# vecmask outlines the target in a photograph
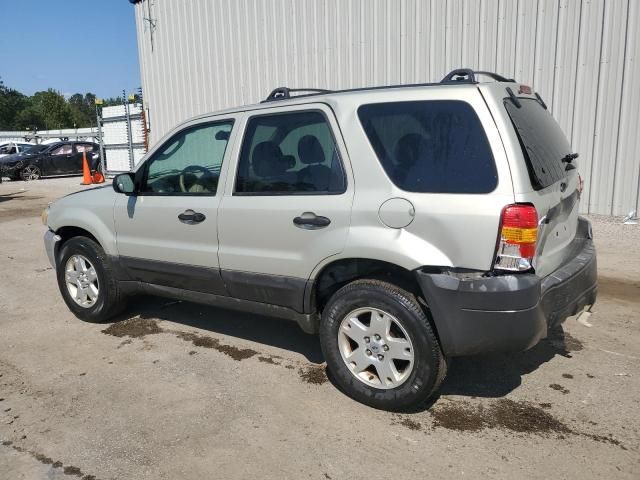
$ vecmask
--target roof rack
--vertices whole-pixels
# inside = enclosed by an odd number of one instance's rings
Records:
[[[327,93],[331,93],[331,90],[310,88],[304,88],[296,89],[285,87],[278,87],[272,91],[262,103],[293,98],[291,93],[304,92],[311,92],[304,95],[296,95],[299,96],[305,96],[321,94]]]
[[[493,72],[483,71],[476,71],[466,68],[461,69],[456,69],[447,74],[440,82],[441,84],[462,83],[478,83],[476,76],[479,75],[484,75],[489,77],[498,82],[506,82],[515,83],[515,79],[509,79]]]

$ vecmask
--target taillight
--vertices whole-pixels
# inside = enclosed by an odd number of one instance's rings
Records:
[[[538,218],[537,211],[533,205],[523,204],[513,204],[505,207],[502,212],[500,224],[500,233],[495,265],[496,269],[512,271],[523,271],[531,269],[536,249]]]

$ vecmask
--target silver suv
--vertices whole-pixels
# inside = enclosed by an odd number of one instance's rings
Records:
[[[44,240],[64,301],[76,316],[87,321],[103,322],[124,309],[126,296],[141,292],[296,320],[306,333],[318,333],[328,367],[340,389],[359,401],[382,409],[405,410],[428,400],[444,380],[448,357],[530,348],[547,335],[547,331],[595,302],[597,285],[596,257],[589,222],[577,214],[582,185],[571,148],[541,97],[528,87],[489,72],[452,71],[441,83],[338,91],[275,89],[263,103],[200,116],[177,127],[150,151],[134,172],[117,175],[111,188],[96,188],[69,195],[53,203],[43,217],[49,228]],[[492,81],[478,82],[480,74]]]

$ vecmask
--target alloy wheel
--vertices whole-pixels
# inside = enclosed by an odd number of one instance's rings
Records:
[[[22,179],[26,181],[35,180],[39,179],[41,175],[41,170],[37,167],[32,165],[28,165],[22,170],[21,175]]]
[[[389,313],[377,308],[359,308],[345,316],[338,329],[338,344],[341,356],[345,364],[353,375],[362,382],[370,386],[381,389],[390,389],[398,387],[407,380],[414,367],[414,350],[410,337],[398,319]]]
[[[98,298],[99,292],[99,283],[97,273],[95,268],[87,258],[82,255],[77,254],[71,256],[67,261],[65,267],[65,280],[68,293],[75,302],[82,307],[89,308],[95,304]]]

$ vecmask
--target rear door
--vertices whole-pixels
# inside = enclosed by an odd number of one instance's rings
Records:
[[[221,273],[233,297],[284,306],[301,312],[305,285],[313,270],[322,260],[343,251],[348,233],[354,188],[344,147],[332,112],[324,103],[284,108],[275,108],[247,114],[242,143],[233,157],[238,159],[233,168],[235,176],[230,176],[220,210],[219,227]]]
[[[560,127],[539,99],[530,95],[520,95],[518,99],[519,106],[509,97],[503,98],[503,104],[516,134],[523,158],[514,157],[515,164],[511,168],[525,171],[531,186],[529,191],[516,192],[516,201],[534,203],[539,219],[537,249],[534,264],[537,273],[542,276],[549,274],[566,261],[571,252],[570,245],[576,234],[579,208],[580,190],[577,160],[573,158],[571,146]]]
[[[86,154],[88,165],[91,170],[95,170],[95,155],[93,151],[93,143],[75,143],[74,145],[76,161],[74,163],[75,173],[82,173],[83,154]]]

